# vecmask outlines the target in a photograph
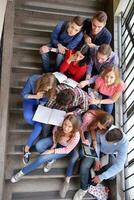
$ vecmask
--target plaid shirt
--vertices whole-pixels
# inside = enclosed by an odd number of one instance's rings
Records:
[[[88,101],[89,97],[87,93],[81,89],[77,87],[75,88],[70,87],[64,84],[59,84],[61,85],[58,85],[56,89],[58,94],[61,90],[67,89],[71,89],[73,91],[75,98],[73,102],[71,102],[73,103],[68,105],[62,106],[61,106],[57,104],[56,103],[55,99],[48,102],[46,106],[51,107],[49,108],[54,108],[66,111],[67,112],[72,112],[72,111],[77,115],[81,114],[87,110],[88,110]]]

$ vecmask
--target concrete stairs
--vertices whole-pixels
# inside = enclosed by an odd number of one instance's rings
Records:
[[[64,180],[67,163],[67,159],[58,160],[54,165],[53,169],[48,174],[43,174],[42,167],[30,174],[24,177],[20,182],[13,184],[10,181],[11,176],[17,171],[23,167],[22,158],[23,153],[22,150],[22,145],[24,145],[28,136],[31,131],[31,127],[25,123],[23,118],[22,99],[20,94],[23,86],[28,77],[33,74],[41,73],[41,61],[39,53],[39,48],[44,44],[49,43],[50,34],[57,23],[61,20],[67,20],[76,15],[81,15],[85,17],[92,17],[97,10],[103,9],[103,0],[76,0],[78,1],[70,0],[22,0],[15,0],[15,12],[13,46],[13,52],[11,74],[10,92],[9,101],[8,129],[7,142],[6,164],[5,175],[4,200],[60,200],[59,192]],[[75,192],[79,187],[79,180],[78,175],[74,175],[72,179],[69,191],[65,200],[71,200]],[[32,151],[32,161],[37,156],[37,152]],[[89,195],[88,195],[83,199],[95,199]]]

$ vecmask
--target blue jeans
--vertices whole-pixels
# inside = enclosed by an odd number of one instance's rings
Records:
[[[30,164],[23,168],[22,171],[25,174],[27,174],[38,168],[38,167],[46,162],[53,160],[59,159],[64,157],[68,155],[66,154],[48,154],[44,155],[41,155],[34,161]],[[40,152],[42,152],[49,148],[51,145],[52,147],[53,141],[52,137],[48,137],[48,138],[43,139],[39,141],[36,145],[37,150]],[[64,147],[62,145],[58,145],[58,148]]]
[[[23,110],[24,118],[28,124],[33,125],[33,129],[29,137],[28,136],[27,144],[30,148],[31,147],[33,143],[37,138],[40,134],[43,127],[43,124],[38,122],[33,121],[32,119],[34,115],[35,111],[36,110],[38,105],[36,100],[32,99],[24,99],[23,102]]]
[[[73,173],[73,170],[77,160],[78,160],[80,156],[79,155],[79,148],[78,147],[74,147],[76,148],[70,153],[69,157],[70,157],[67,168],[66,175],[66,176],[71,177]]]
[[[83,190],[87,190],[89,185],[91,185],[91,178],[90,169],[94,161],[94,158],[90,158],[84,157],[82,160],[80,168],[80,188]]]
[[[55,68],[53,69],[50,68],[50,53],[42,53],[41,55],[43,67],[43,70],[45,73],[50,72],[54,72],[59,70],[59,67],[62,62],[64,59],[64,54],[57,53],[56,57],[56,61]],[[51,47],[51,45],[49,45],[47,46]]]

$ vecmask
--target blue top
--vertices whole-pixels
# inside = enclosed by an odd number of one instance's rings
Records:
[[[91,34],[92,27],[91,20],[87,18],[84,22],[83,30],[87,32],[86,33],[92,38],[92,43],[93,43],[99,46],[104,43],[106,44],[110,44],[112,37],[112,36],[108,29],[105,27],[93,38]]]
[[[84,33],[80,32],[73,36],[69,36],[67,32],[67,26],[65,26],[65,31],[64,29],[62,33],[62,25],[63,27],[65,22],[66,23],[65,21],[62,21],[58,23],[54,29],[53,33],[51,35],[51,39],[50,43],[53,47],[57,47],[57,44],[60,43],[64,46],[68,48],[69,49],[73,49],[78,45],[81,40],[83,36],[83,34]]]
[[[115,155],[116,153],[116,157],[114,162],[111,167],[110,167],[104,172],[100,175],[99,176],[100,180],[103,181],[103,180],[108,179],[114,176],[120,172],[123,168],[127,157],[128,145],[128,140],[125,134],[123,132],[123,137],[119,142],[115,143],[111,143],[106,141],[105,137],[107,133],[107,132],[104,134],[97,134],[97,152],[98,156],[100,156],[100,152],[105,153],[103,154],[108,154]],[[117,128],[116,126],[112,125],[109,130],[116,128]]]
[[[34,75],[30,76],[25,84],[21,93],[21,95],[22,95],[24,99],[28,99],[28,96],[31,94],[35,94],[36,81],[41,78],[42,75]],[[48,98],[43,98],[39,99],[34,99],[38,102],[36,103],[44,102],[44,103],[48,102]]]

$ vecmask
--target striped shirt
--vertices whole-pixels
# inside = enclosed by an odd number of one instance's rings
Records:
[[[63,106],[58,105],[55,100],[55,99],[48,102],[46,106],[52,108],[63,110],[67,112],[74,112],[75,115],[79,115],[86,111],[87,109],[88,111],[88,101],[89,97],[87,93],[81,89],[77,87],[75,88],[73,88],[64,84],[59,84],[61,85],[58,85],[56,89],[58,94],[61,90],[67,89],[71,89],[73,92],[75,97],[74,98],[74,102],[73,100],[72,104],[67,105]]]
[[[80,139],[80,133],[78,131],[74,134],[76,135],[70,139],[68,137],[64,136],[60,138],[59,144],[61,144],[63,146],[65,146],[60,148],[55,148],[55,154],[68,154],[75,148],[78,143]],[[55,138],[56,128],[54,128],[53,133],[53,141],[55,141]],[[54,143],[56,146],[55,142]]]

